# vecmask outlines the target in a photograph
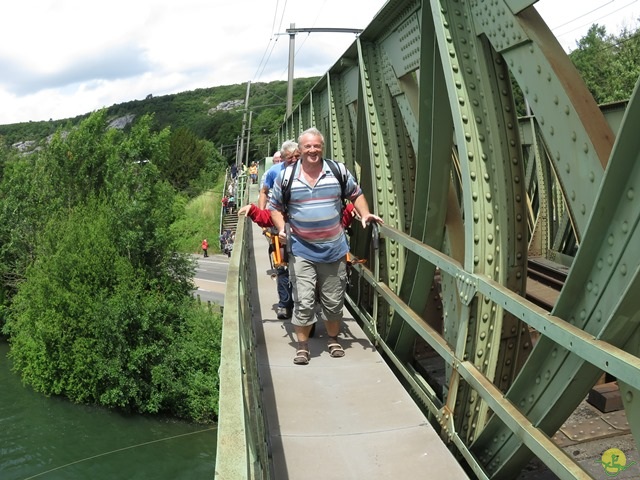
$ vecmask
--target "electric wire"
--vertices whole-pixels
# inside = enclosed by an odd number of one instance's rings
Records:
[[[268,63],[275,48],[278,38],[275,33],[276,31],[275,27],[278,14],[279,4],[279,0],[276,0],[276,4],[273,17],[271,35],[253,78],[254,81],[257,81],[262,75]],[[284,12],[284,8],[286,8],[286,0],[283,8],[283,12],[281,16],[280,25],[281,25]]]
[[[275,26],[278,15],[279,4],[278,0],[276,0],[276,7],[274,13],[274,19],[272,25],[271,37],[257,71],[254,75],[253,81],[256,82],[261,78],[269,62],[274,51],[280,35],[276,32],[280,31],[283,22],[288,0],[285,0],[281,15],[280,16],[280,21],[276,30]],[[279,95],[271,91],[258,83],[255,83],[254,86],[260,89],[283,102],[283,104],[286,104],[286,100]]]
[[[307,34],[302,40],[302,42],[297,45],[294,52],[294,62],[298,57],[311,33],[312,32],[307,32]],[[323,0],[323,1],[318,10],[315,18],[309,28],[315,28],[318,20],[321,14],[325,8],[327,0]],[[288,69],[287,65],[283,71],[282,71],[281,75],[285,74]]]
[[[268,53],[265,60],[266,50],[263,56],[264,63],[262,59],[257,71],[254,75],[254,81],[258,81],[260,79],[266,68],[273,52],[277,43],[278,39],[276,37],[275,41],[270,40],[271,48]],[[267,50],[270,48],[268,44]]]
[[[272,37],[275,32],[275,24],[277,16],[278,6],[279,2],[280,1],[276,0],[276,7],[274,13],[274,17],[273,19],[271,33]]]
[[[282,27],[282,24],[284,20],[284,16],[286,11],[287,5],[287,0],[285,0],[281,15],[280,22],[278,26],[277,31],[281,31]]]
[[[572,23],[577,20],[599,10],[612,3],[616,0],[610,0],[610,1],[590,11],[576,17],[571,20],[565,22],[560,25],[555,26],[550,29],[555,30]]]
[[[24,480],[29,480],[67,467],[73,465],[97,458],[119,452],[164,441],[170,440],[181,437],[202,433],[216,429],[216,427],[212,427],[210,428],[196,431],[177,435],[163,438],[121,448],[113,450],[74,461],[25,478]]]
[[[620,46],[625,44],[637,38],[640,38],[640,27],[636,32],[628,37],[620,40],[614,43],[608,43],[602,46],[593,52],[597,53],[613,49]]]
[[[638,0],[634,0],[629,3],[619,8],[597,18],[587,23],[585,23],[579,26],[560,34],[555,34],[558,39],[566,35],[575,31],[583,28],[586,26],[590,26],[594,24],[598,23],[598,21],[608,17],[634,4],[638,2]],[[565,25],[574,21],[592,12],[588,13],[580,16],[570,22],[566,22]]]
[[[318,11],[318,12],[310,28],[314,28],[326,4],[327,0],[324,0]],[[296,50],[294,53],[294,58],[299,52],[303,47],[311,32],[309,32],[305,38],[303,40],[300,46]]]

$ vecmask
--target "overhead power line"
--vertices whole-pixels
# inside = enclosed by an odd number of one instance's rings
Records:
[[[591,25],[595,24],[604,19],[627,8],[632,5],[638,3],[639,0],[634,0],[610,12],[604,14],[586,23],[584,23],[565,32],[561,33],[555,33],[560,27],[567,25],[596,11],[605,6],[611,4],[616,0],[612,0],[607,3],[591,11],[581,15],[553,29],[556,37],[562,37],[567,35],[575,31]]]
[[[616,0],[610,0],[610,1],[590,11],[576,17],[570,20],[563,23],[563,24],[552,27],[552,30],[558,29],[564,26],[572,23],[579,19],[591,14],[592,13],[614,2]]]

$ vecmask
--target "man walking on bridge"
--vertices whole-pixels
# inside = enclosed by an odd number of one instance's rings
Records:
[[[298,343],[294,363],[300,365],[308,365],[310,356],[308,344],[309,334],[316,319],[315,311],[316,301],[321,305],[321,314],[327,330],[329,354],[333,357],[344,357],[344,351],[337,339],[339,333],[346,288],[346,258],[349,248],[341,220],[344,197],[352,202],[364,228],[371,221],[383,223],[381,218],[371,213],[362,190],[351,173],[344,168],[346,179],[337,178],[331,165],[335,161],[323,158],[324,138],[319,130],[311,128],[301,134],[298,141],[301,160],[279,174],[275,181],[269,204],[272,219],[282,242],[290,242],[289,269],[293,287],[294,311],[292,320]],[[285,222],[290,226],[289,239],[285,231]]]

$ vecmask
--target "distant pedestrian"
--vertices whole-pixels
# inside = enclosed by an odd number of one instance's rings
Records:
[[[205,259],[207,256],[208,258],[208,242],[206,238],[202,241],[201,247],[203,251]]]
[[[230,259],[233,248],[234,242],[233,236],[227,238],[225,245],[224,252]]]
[[[236,163],[232,164],[230,170],[231,173],[231,177],[234,181],[236,179],[238,170]]]
[[[252,185],[253,184],[257,184],[258,172],[258,166],[254,160],[249,168],[249,173]]]

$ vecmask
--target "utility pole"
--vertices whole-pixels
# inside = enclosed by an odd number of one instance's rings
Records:
[[[295,24],[291,22],[290,27],[287,31],[289,34],[289,48],[288,71],[288,84],[287,93],[286,116],[288,117],[292,114],[293,92],[294,70],[295,39],[296,32],[295,29]]]
[[[295,24],[291,22],[289,30],[288,28],[286,31],[290,38],[289,45],[288,83],[286,116],[288,117],[292,114],[293,92],[294,68],[295,44],[295,34],[302,32],[306,32],[310,33],[315,32],[346,33],[351,33],[358,34],[362,32],[362,29],[341,28],[295,28]]]
[[[247,133],[247,144],[245,161],[245,165],[249,166],[249,147],[251,134],[252,116],[252,111],[249,112],[249,117]]]
[[[243,115],[242,126],[242,130],[239,155],[238,154],[237,158],[236,166],[239,168],[242,160],[244,156],[244,138],[246,130],[248,105],[250,90],[250,81],[248,81],[247,86],[244,111]]]
[[[235,162],[237,167],[239,167],[240,161],[239,162],[240,148],[240,136],[237,136],[236,143],[236,155]]]

